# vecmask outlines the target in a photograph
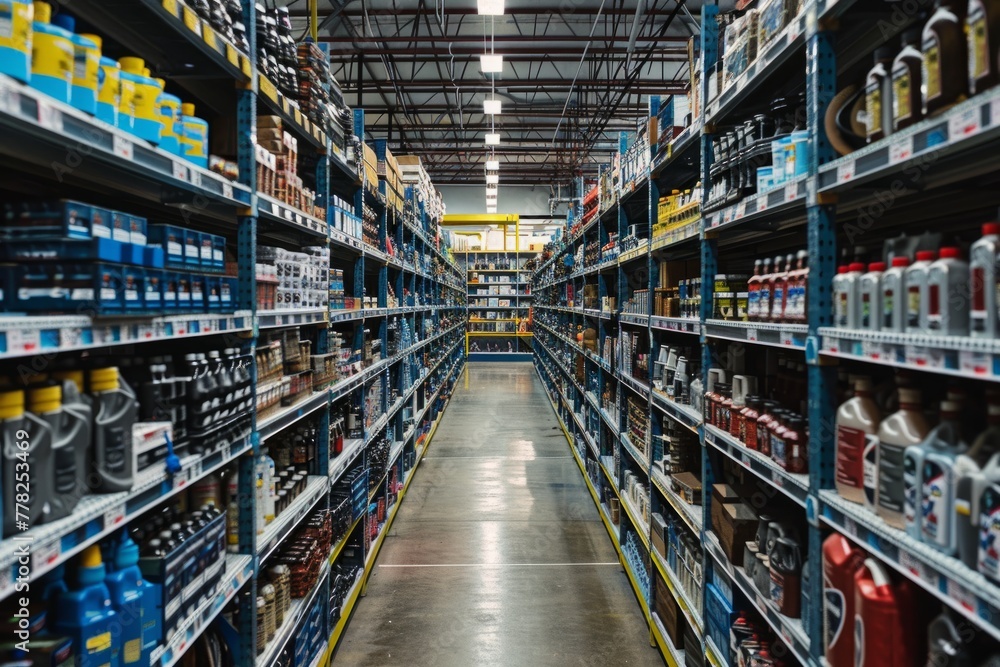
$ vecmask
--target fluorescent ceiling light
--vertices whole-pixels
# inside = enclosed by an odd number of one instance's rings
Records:
[[[485,133],[485,145],[499,145],[500,141],[500,133]]]
[[[499,54],[480,54],[481,70],[482,73],[490,73],[497,74],[503,72],[503,55]]]
[[[483,104],[484,108],[484,113],[488,115],[497,115],[501,114],[502,104],[501,100],[497,99],[486,99]]]
[[[499,171],[499,160],[495,159],[488,159],[486,162],[486,167],[485,167],[487,171]]]
[[[487,205],[486,210],[487,214],[493,214],[497,213],[497,206],[495,205]]]
[[[504,0],[477,0],[478,14],[483,15],[491,15],[496,16],[504,14]]]
[[[485,178],[487,184],[498,184],[498,179],[499,177],[497,173],[487,173]]]
[[[498,184],[488,184],[486,185],[487,195],[491,192],[495,194],[498,190]]]

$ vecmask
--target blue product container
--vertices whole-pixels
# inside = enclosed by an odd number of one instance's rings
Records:
[[[185,265],[192,268],[199,268],[201,264],[202,233],[194,230],[184,229],[184,247]]]
[[[5,31],[0,32],[0,72],[25,83],[30,83],[32,42],[34,9],[32,3],[26,0],[0,0],[0,22],[9,28]]]
[[[161,291],[163,302],[163,310],[170,312],[175,312],[178,308],[179,303],[178,298],[178,291],[180,287],[180,275],[177,271],[166,270],[162,272]]]
[[[50,261],[54,260],[95,261],[104,261],[114,263],[122,262],[127,255],[125,245],[108,239],[97,238],[88,240],[74,240],[70,241],[42,239],[21,239],[0,243],[0,258],[10,261]]]
[[[24,238],[61,240],[83,240],[105,235],[101,233],[94,233],[94,225],[100,226],[105,224],[105,211],[87,204],[69,200],[45,200],[41,201],[15,202],[5,203],[0,211],[0,239],[14,240]]]
[[[78,667],[102,667],[115,664],[112,656],[113,648],[112,629],[119,624],[117,613],[112,607],[108,588],[105,582],[105,568],[101,558],[100,547],[94,544],[83,552],[77,574],[78,587],[59,597],[55,627],[56,632],[70,636],[76,649]]]
[[[47,262],[20,264],[15,267],[11,288],[10,309],[34,312],[44,311],[48,313],[61,312],[73,313],[92,312],[97,314],[120,313],[124,307],[120,267],[114,264],[95,262]]]
[[[83,35],[75,33],[75,19],[63,12],[53,18],[52,23],[70,33],[74,53],[70,103],[73,107],[95,116],[99,84],[101,40],[95,35]]]
[[[118,118],[121,95],[121,72],[119,63],[111,58],[101,57],[98,78],[98,95],[96,107],[96,114],[97,118],[113,126],[118,126]]]
[[[142,299],[147,310],[152,311],[161,311],[165,309],[163,296],[164,282],[164,274],[163,270],[147,268],[145,271],[145,277],[143,285],[144,292]]]
[[[59,26],[51,24],[51,6],[44,2],[35,2],[32,42],[32,65],[30,81],[31,86],[59,101],[70,104],[74,64],[73,34]]]
[[[128,215],[130,242],[135,245],[140,246],[145,246],[147,242],[147,219],[140,216]]]
[[[225,268],[225,260],[226,240],[224,236],[212,235],[213,248],[212,259],[212,266],[214,270],[223,271]]]
[[[182,107],[182,116],[183,134],[181,138],[181,148],[184,157],[194,164],[203,168],[208,168],[208,122],[195,116],[195,104],[184,103]]]
[[[121,275],[122,277],[122,286],[123,304],[125,311],[130,312],[144,311],[147,307],[143,300],[145,293],[145,274],[143,268],[136,266],[122,267]]]
[[[799,177],[805,175],[809,172],[811,153],[810,135],[808,131],[796,131],[791,134],[792,149],[794,153],[794,162],[793,177]]]
[[[132,92],[131,108],[133,116],[131,120],[131,133],[138,137],[157,145],[161,139],[162,125],[159,118],[158,99],[161,91],[155,79],[151,77],[142,59],[133,57],[125,57],[118,60],[122,70],[121,76],[124,83],[127,79],[131,84]],[[124,84],[121,104],[125,103]]]
[[[148,245],[142,248],[143,254],[143,258],[142,265],[149,268],[161,269],[165,267],[164,252],[162,247],[152,245]]]
[[[110,594],[111,606],[118,615],[120,621],[112,628],[113,658],[112,664],[124,666],[141,664],[142,649],[144,644],[143,631],[143,597],[144,589],[142,576],[138,567],[139,551],[137,546],[125,532],[115,552],[114,559],[115,571],[107,575],[105,581]]]
[[[148,227],[148,239],[149,243],[161,246],[164,254],[165,267],[183,267],[185,263],[185,237],[183,228],[171,225],[154,224]]]
[[[221,308],[221,284],[222,278],[219,276],[204,276],[205,290],[205,295],[206,307],[209,312],[218,312]]]
[[[206,284],[206,276],[194,272],[190,277],[191,302],[190,307],[193,312],[205,312],[208,310]]]
[[[237,289],[237,278],[224,275],[221,280],[220,293],[220,310],[223,312],[231,312],[235,309]]]
[[[182,111],[182,103],[180,98],[171,94],[161,92],[158,103],[158,110],[162,126],[162,132],[160,142],[160,148],[172,154],[182,157],[181,144],[181,137],[183,132]],[[162,79],[156,79],[162,90],[165,84]]]

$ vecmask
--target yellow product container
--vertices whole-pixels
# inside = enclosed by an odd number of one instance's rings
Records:
[[[71,85],[71,96],[70,103],[75,107],[91,115],[95,114],[98,82],[98,73],[100,57],[101,39],[95,35],[81,35],[75,33],[75,19],[64,12],[51,19],[53,24],[66,30],[70,35],[73,47],[73,69]]]
[[[71,33],[63,28],[50,24],[51,16],[51,6],[44,2],[35,2],[32,42],[32,67],[30,85],[39,90],[64,103],[70,103],[75,54]]]
[[[34,8],[31,2],[24,0],[0,0],[0,25],[7,29],[0,29],[0,72],[26,83],[30,81]]]
[[[183,134],[181,138],[181,149],[184,157],[193,163],[204,168],[208,168],[208,123],[204,120],[194,116],[195,110],[195,104],[184,103],[182,107]]]
[[[182,156],[180,141],[183,132],[182,117],[182,103],[179,97],[163,92],[160,92],[158,109],[162,127],[160,147],[175,155]],[[155,79],[162,91],[166,83],[162,79]]]
[[[121,103],[121,72],[119,64],[112,59],[102,56],[98,73],[98,95],[96,109],[96,114],[98,118],[112,125],[118,126],[118,116]]]
[[[133,102],[134,113],[131,131],[134,135],[158,145],[161,138],[162,127],[157,106],[160,93],[160,88],[155,80],[148,75],[149,71],[141,58],[126,57],[119,60],[122,70],[122,82],[129,78],[134,85]]]

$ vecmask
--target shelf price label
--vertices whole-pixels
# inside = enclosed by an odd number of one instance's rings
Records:
[[[964,350],[960,352],[960,367],[963,372],[975,375],[987,375],[990,367],[989,358],[985,352]]]
[[[855,164],[854,160],[849,160],[843,164],[842,164],[837,167],[837,183],[844,183],[853,179],[855,175]]]
[[[188,180],[188,167],[182,163],[178,161],[174,161],[172,167],[172,172],[175,179],[186,181]]]
[[[975,614],[977,610],[977,602],[975,594],[963,586],[954,581],[949,579],[946,586],[948,596],[958,603],[965,609]]]
[[[225,47],[226,55],[227,60],[235,67],[239,68],[239,58],[236,50],[230,43],[226,43]]]
[[[219,49],[216,34],[214,30],[206,27],[206,28],[203,32],[203,40],[208,46],[214,50],[218,51]]]
[[[973,136],[981,131],[981,117],[980,108],[977,104],[967,109],[950,117],[948,123],[949,140],[953,141]]]
[[[790,183],[785,186],[785,202],[793,202],[798,199],[798,183]]]
[[[183,20],[186,27],[197,35],[201,36],[202,32],[202,28],[200,20],[195,12],[186,6],[182,8]]]
[[[192,169],[190,172],[190,183],[196,187],[202,187],[202,177],[201,173],[196,170]]]
[[[61,553],[61,548],[59,540],[54,540],[48,544],[40,546],[34,546],[32,552],[32,562],[33,570],[39,570],[55,562],[59,557]]]
[[[169,13],[176,18],[177,16],[177,10],[178,8],[176,0],[162,0],[161,4],[164,9]]]
[[[43,99],[39,98],[37,101],[38,113],[38,121],[42,127],[59,133],[63,133],[63,120],[61,112]]]
[[[106,511],[104,515],[104,529],[107,530],[115,527],[123,522],[125,518],[125,509],[124,505],[118,505]]]
[[[930,581],[928,574],[928,569],[925,564],[916,559],[911,553],[901,550],[899,553],[899,562],[901,566],[913,575],[921,580]]]
[[[764,195],[759,195],[756,200],[756,211],[759,213],[764,212],[768,207],[768,198],[766,194]]]
[[[907,137],[894,138],[890,141],[889,150],[889,165],[895,165],[906,161],[913,157],[913,136],[905,136]]]
[[[39,329],[25,329],[15,328],[6,331],[7,343],[8,350],[12,352],[33,352],[40,350],[41,340]]]
[[[747,328],[747,335],[746,339],[750,342],[758,342],[758,330],[755,328]]]
[[[990,109],[990,126],[993,127],[1000,125],[1000,99],[995,99],[991,102]]]
[[[113,145],[113,151],[115,155],[124,159],[132,161],[134,152],[132,142],[125,138],[117,134],[115,134],[112,141]]]
[[[223,183],[222,188],[222,194],[224,198],[230,199],[234,199],[234,191],[232,185],[228,183]]]

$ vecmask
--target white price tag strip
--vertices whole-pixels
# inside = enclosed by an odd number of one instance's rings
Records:
[[[972,136],[978,133],[981,129],[981,120],[980,107],[976,105],[960,113],[956,114],[950,117],[948,122],[949,138],[952,141]]]
[[[176,179],[187,181],[188,179],[188,167],[182,163],[174,160],[173,165],[173,175]]]
[[[853,160],[850,160],[845,163],[838,166],[837,171],[837,183],[844,183],[853,179],[855,175],[855,164]]]
[[[844,516],[844,529],[847,534],[856,537],[859,535],[857,525],[854,519],[850,517]]]
[[[947,594],[964,608],[969,611],[974,613],[978,610],[975,594],[952,580],[948,580],[947,585]]]
[[[46,545],[40,546],[33,546],[32,551],[32,565],[34,570],[39,570],[58,559],[61,552],[60,542],[56,540]]]
[[[1000,125],[1000,99],[995,99],[991,102],[990,113],[990,123],[991,127],[995,127]]]
[[[192,169],[190,172],[190,181],[194,186],[198,187],[202,187],[202,175],[196,170]]]
[[[232,185],[228,183],[223,183],[222,189],[223,197],[230,199],[234,198],[234,193]]]
[[[889,150],[889,165],[895,165],[904,162],[913,156],[913,136],[898,138],[894,138],[890,141]]]
[[[104,529],[107,530],[115,527],[124,522],[125,516],[125,509],[124,505],[119,505],[105,512],[104,519]]]
[[[34,352],[40,350],[40,331],[37,329],[11,329],[6,332],[7,338],[7,347],[9,352]]]
[[[754,342],[758,341],[758,332],[756,328],[747,328],[747,341]]]
[[[125,138],[116,134],[113,137],[113,152],[118,156],[129,161],[133,159],[133,146],[132,142]]]
[[[759,213],[765,211],[768,207],[768,199],[766,194],[757,196],[756,205],[756,211]]]
[[[963,372],[978,375],[988,375],[990,368],[989,358],[986,353],[975,351],[960,351],[960,367]]]
[[[899,562],[901,566],[915,576],[922,580],[926,579],[926,566],[911,554],[904,551],[899,551]]]
[[[792,183],[785,186],[785,202],[791,202],[795,201],[798,197],[798,183]]]
[[[37,101],[38,111],[38,120],[42,127],[59,133],[63,133],[63,120],[61,112],[43,99],[39,98]]]

